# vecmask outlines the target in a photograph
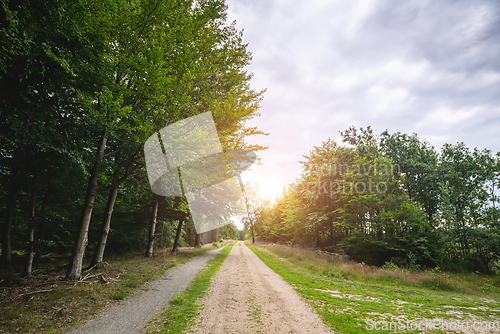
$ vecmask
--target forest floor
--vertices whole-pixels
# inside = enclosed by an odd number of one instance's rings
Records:
[[[75,281],[68,281],[64,279],[68,258],[50,256],[42,258],[41,262],[36,264],[31,278],[22,278],[19,273],[22,267],[14,264],[11,271],[1,273],[0,282],[0,333],[67,333],[70,327],[123,301],[129,295],[142,288],[144,283],[156,280],[170,268],[184,264],[192,258],[215,248],[211,245],[206,245],[201,249],[195,249],[191,247],[182,247],[176,254],[171,254],[169,249],[163,249],[157,250],[154,258],[144,258],[144,254],[132,254],[121,256],[112,256],[107,258],[105,268],[82,272],[82,279]],[[224,244],[230,243],[226,240]]]

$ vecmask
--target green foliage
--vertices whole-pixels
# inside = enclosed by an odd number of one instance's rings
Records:
[[[495,275],[500,276],[500,259],[496,259],[498,260],[493,261],[492,267],[492,271]]]
[[[494,155],[489,151],[470,150],[462,144],[444,145],[441,153],[436,152],[430,144],[418,138],[416,134],[410,136],[400,133],[390,134],[386,131],[379,136],[374,135],[371,128],[358,130],[353,127],[341,133],[343,141],[350,146],[342,146],[330,140],[314,148],[301,163],[303,167],[302,175],[273,206],[264,207],[255,214],[255,231],[259,237],[270,241],[302,244],[348,254],[352,259],[380,266],[388,262],[404,267],[415,269],[440,265],[450,268],[489,272],[490,264],[500,253],[500,217],[498,195],[498,187],[500,171],[499,154]]]
[[[113,298],[116,300],[121,300],[125,298],[127,294],[125,293],[127,292],[119,292],[115,294],[114,293]]]
[[[218,234],[220,238],[220,241],[222,244],[223,240],[238,240],[238,231],[236,227],[233,223],[231,223],[226,225],[219,228],[218,229]]]
[[[0,154],[0,210],[2,214],[2,256],[25,249],[30,193],[36,192],[37,248],[40,254],[51,251],[65,253],[71,250],[76,236],[84,200],[94,196],[87,180],[97,165],[97,191],[92,206],[94,213],[89,230],[89,254],[96,246],[110,186],[119,185],[107,245],[110,252],[119,253],[146,247],[151,194],[144,165],[143,144],[147,138],[165,126],[194,115],[208,111],[212,112],[223,148],[264,149],[260,146],[245,144],[246,137],[264,134],[256,128],[246,126],[246,122],[257,116],[263,93],[249,88],[251,76],[245,69],[252,59],[234,23],[228,23],[225,1],[145,0],[132,2],[123,0],[85,1],[49,0],[45,1],[1,1],[0,33],[0,79],[4,88],[0,92]],[[178,221],[189,211],[181,202],[170,198],[160,204],[155,245],[159,247],[171,247]],[[184,225],[180,242],[182,246],[194,245],[195,230],[192,222],[188,218]],[[97,149],[103,137],[107,138],[103,160],[96,158]],[[227,226],[222,237],[237,239],[237,230]]]
[[[381,267],[382,269],[386,269],[391,270],[399,269],[399,268],[395,263],[391,262],[385,262]]]

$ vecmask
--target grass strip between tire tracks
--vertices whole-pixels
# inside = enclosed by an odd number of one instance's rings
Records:
[[[204,268],[197,274],[186,290],[177,294],[171,299],[170,304],[162,314],[147,326],[147,333],[182,333],[189,325],[198,311],[197,300],[203,296],[206,290],[210,285],[211,279],[219,269],[234,245],[235,241],[226,246],[216,255],[214,259],[208,261]]]

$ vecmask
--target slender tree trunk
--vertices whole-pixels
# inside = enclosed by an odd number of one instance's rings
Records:
[[[178,246],[181,233],[183,224],[185,219],[185,216],[183,216],[179,221],[176,234],[174,241],[173,247],[172,249],[172,253],[176,252],[178,250]]]
[[[31,193],[30,204],[30,216],[28,224],[28,236],[27,257],[26,264],[24,269],[23,276],[31,276],[34,256],[34,242],[35,222],[35,218],[36,196],[36,191],[34,188]]]
[[[320,228],[321,227],[317,226],[316,231],[316,247],[319,248],[320,246]]]
[[[255,243],[254,229],[253,222],[251,222],[251,223],[251,228],[252,240],[252,244],[256,244]]]
[[[95,266],[97,268],[102,268],[102,264],[104,252],[110,227],[110,223],[115,202],[119,186],[120,185],[116,184],[110,189],[108,196],[107,204],[105,210],[102,222],[100,235],[96,250],[95,251],[93,259],[89,267],[90,268]]]
[[[129,164],[123,176],[112,185],[111,189],[109,189],[108,199],[103,218],[99,237],[99,241],[96,248],[93,259],[89,267],[90,268],[94,267],[98,268],[102,268],[103,257],[109,233],[111,219],[116,199],[119,186],[130,176],[131,171],[130,169],[133,162],[137,158],[137,154],[133,154],[129,160]],[[118,170],[115,170],[114,176],[118,174]],[[116,156],[118,157],[122,155],[121,154]]]
[[[249,223],[250,221],[250,225],[252,237],[252,244],[255,244],[254,227],[253,221],[251,217],[250,218],[249,207],[248,200],[246,192],[245,193],[245,200],[247,212]]]
[[[93,169],[90,176],[82,212],[80,220],[80,224],[77,237],[72,254],[71,262],[66,275],[66,279],[79,279],[81,275],[82,266],[84,254],[88,241],[88,231],[93,208],[98,186],[97,183],[99,168],[103,158],[107,140],[108,132],[105,130],[102,135]]]
[[[41,257],[41,253],[43,252],[43,245],[41,241],[44,237],[44,233],[45,225],[43,220],[39,220],[38,224],[36,231],[36,248],[34,262],[35,262],[39,261]],[[47,190],[42,201],[41,209],[40,210],[38,216],[39,218],[43,218],[50,194],[50,189],[47,189]]]
[[[196,232],[195,241],[195,248],[200,248],[201,238],[201,234],[197,233]]]
[[[145,257],[149,258],[153,256],[153,252],[154,240],[156,221],[157,217],[158,205],[159,200],[157,196],[155,196],[155,199],[152,206],[152,211],[150,221],[150,225],[148,241],[148,245]]]
[[[174,242],[172,250],[172,254],[178,250],[178,243],[179,241],[183,223],[186,215],[182,215],[178,225]],[[180,182],[182,195],[181,200],[186,199],[184,191],[182,176],[181,174],[180,167],[177,167],[177,170]]]
[[[7,199],[7,203],[6,207],[4,224],[2,230],[2,254],[1,259],[2,267],[7,268],[9,267],[12,261],[11,238],[11,234],[13,214],[15,207],[17,194],[19,190],[19,185],[17,176],[18,172],[14,170],[11,177],[11,183]]]

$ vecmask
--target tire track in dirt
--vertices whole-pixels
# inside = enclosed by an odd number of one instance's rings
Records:
[[[236,333],[333,333],[298,295],[291,286],[269,268],[243,243],[235,245],[218,272],[212,280],[211,286],[200,303],[204,305],[202,310],[198,313],[192,326],[188,333],[209,333],[213,334]]]

